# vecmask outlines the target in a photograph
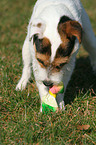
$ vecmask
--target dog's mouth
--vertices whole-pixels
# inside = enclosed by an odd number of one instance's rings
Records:
[[[46,87],[52,87],[54,84],[52,81],[44,80],[43,83]]]
[[[53,82],[50,80],[44,80],[43,83],[46,87],[50,87],[48,88],[55,86],[53,85],[57,85],[61,82]]]

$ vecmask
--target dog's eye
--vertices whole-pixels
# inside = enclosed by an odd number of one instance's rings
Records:
[[[56,66],[56,69],[60,69],[60,66]]]
[[[61,63],[60,66],[61,67],[62,67],[66,64],[68,63],[66,61],[65,63]]]
[[[41,59],[37,58],[38,61],[44,65],[44,63]]]
[[[41,59],[37,58],[38,62],[40,63],[45,67],[47,67],[47,65],[45,65],[43,61]]]
[[[62,63],[58,66],[56,66],[56,69],[60,69],[66,64],[68,63]]]

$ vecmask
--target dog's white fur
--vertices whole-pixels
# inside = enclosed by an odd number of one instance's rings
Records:
[[[83,29],[83,39],[82,41],[85,48],[89,53],[92,66],[94,71],[96,71],[96,39],[93,32],[89,19],[80,1],[81,0],[37,0],[28,27],[28,31],[27,36],[24,43],[22,53],[24,65],[22,76],[16,88],[18,91],[18,89],[23,90],[26,86],[28,81],[31,76],[31,62],[32,64],[33,70],[36,82],[39,92],[41,98],[48,93],[47,87],[41,82],[47,79],[57,83],[63,81],[65,89],[66,90],[67,85],[73,71],[75,64],[76,55],[79,49],[79,43],[78,39],[76,39],[73,53],[68,64],[64,65],[64,66],[61,71],[56,73],[50,74],[48,74],[48,70],[45,69],[40,66],[35,56],[35,51],[33,45],[33,35],[38,33],[39,38],[47,37],[50,40],[51,44],[51,52],[52,52],[50,61],[52,62],[56,53],[56,51],[61,42],[62,42],[59,34],[57,30],[57,26],[59,22],[61,16],[65,15],[79,22],[81,25]],[[62,110],[64,107],[64,103],[63,99],[64,95],[59,94],[57,97],[57,101],[59,105],[59,106]],[[37,27],[38,23],[41,23],[42,25],[41,27]],[[42,107],[41,110],[42,112]]]

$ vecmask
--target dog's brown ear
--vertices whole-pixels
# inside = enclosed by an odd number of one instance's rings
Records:
[[[59,33],[61,33],[61,36],[63,32],[66,36],[67,34],[67,37],[72,38],[72,36],[78,37],[76,38],[80,41],[78,42],[81,43],[82,35],[82,26],[76,21],[68,20],[70,21],[64,22],[66,23],[61,23],[58,28]]]

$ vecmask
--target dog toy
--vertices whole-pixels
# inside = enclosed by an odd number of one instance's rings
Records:
[[[58,110],[58,105],[56,101],[56,98],[57,94],[65,92],[64,91],[64,86],[62,81],[61,83],[60,83],[57,85],[55,85],[49,88],[49,93],[45,96],[42,97],[42,112],[48,113],[47,112],[51,111],[56,112],[54,111]]]

